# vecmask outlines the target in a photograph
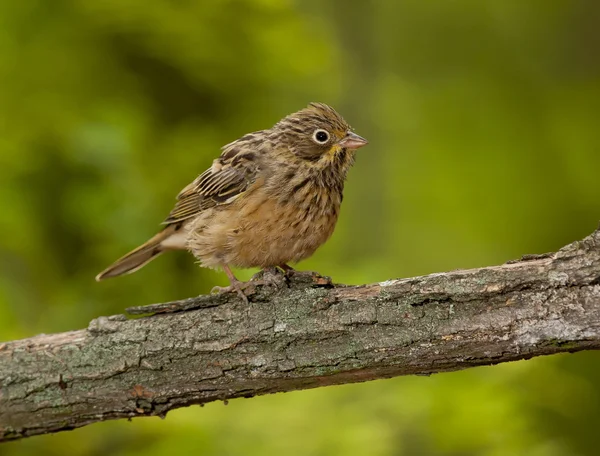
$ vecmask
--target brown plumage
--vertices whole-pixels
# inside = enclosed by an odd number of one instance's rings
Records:
[[[352,132],[350,127],[334,109],[322,103],[311,103],[308,107],[284,118],[270,129],[251,133],[223,147],[221,156],[213,162],[212,166],[181,191],[174,208],[164,223],[166,227],[144,244],[120,259],[96,277],[97,281],[136,271],[165,250],[188,249],[199,259],[202,266],[224,269],[232,284],[225,290],[241,292],[241,286],[228,267],[289,268],[286,263],[299,261],[308,257],[331,236],[338,218],[346,173],[353,164],[355,150],[368,142]]]

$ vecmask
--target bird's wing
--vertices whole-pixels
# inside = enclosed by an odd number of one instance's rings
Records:
[[[213,162],[213,166],[199,176],[179,193],[176,204],[168,217],[163,223],[168,225],[192,218],[207,209],[215,206],[229,203],[245,192],[256,179],[258,168],[256,161],[256,155],[252,150],[242,151],[238,148],[233,149],[227,145],[221,156]]]

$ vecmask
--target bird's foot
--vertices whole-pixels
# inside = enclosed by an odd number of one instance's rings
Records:
[[[285,277],[289,279],[290,278],[296,273],[299,272],[290,266],[286,264],[282,264],[277,267],[282,270],[283,270]]]
[[[212,294],[237,293],[246,304],[249,304],[248,296],[255,293],[255,287],[256,283],[249,282],[243,282],[236,280],[235,281],[231,281],[230,285],[225,287],[216,286],[212,288],[211,292]]]
[[[265,286],[274,288],[278,290],[284,287],[289,287],[291,282],[302,286],[333,287],[331,278],[312,271],[298,271],[285,264],[275,267],[271,267],[263,269],[256,274],[247,282],[241,282],[235,277],[228,266],[223,267],[230,280],[230,285],[225,287],[215,286],[211,291],[212,294],[237,293],[247,305],[249,303],[248,296],[256,294],[256,286]],[[280,271],[283,270],[283,275]]]
[[[255,284],[260,285],[273,287],[277,289],[283,288],[288,285],[288,278],[285,273],[283,274],[275,267],[270,267],[262,270],[257,273],[252,277],[250,281]]]

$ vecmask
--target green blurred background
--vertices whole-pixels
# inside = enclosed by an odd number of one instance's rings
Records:
[[[317,270],[343,283],[362,283],[500,263],[524,254],[552,251],[593,231],[600,217],[600,3],[594,0],[312,1],[239,0],[165,1],[3,0],[0,11],[0,341],[85,327],[91,318],[123,312],[125,307],[194,296],[226,283],[225,275],[197,268],[191,255],[181,252],[165,255],[134,275],[96,284],[93,276],[119,256],[152,236],[172,206],[176,193],[209,165],[222,145],[250,131],[269,127],[283,116],[315,100],[330,103],[369,141],[350,173],[341,218],[332,240],[299,268]],[[158,418],[102,423],[68,433],[33,438],[0,446],[0,455],[150,455],[177,454],[236,455],[597,455],[600,420],[600,356],[595,353],[580,353],[424,377],[410,377],[270,396],[174,411],[163,421]]]

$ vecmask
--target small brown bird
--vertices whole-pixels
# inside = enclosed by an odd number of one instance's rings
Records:
[[[297,262],[310,256],[331,236],[339,214],[345,178],[354,161],[355,151],[368,143],[365,139],[355,134],[343,118],[332,108],[322,103],[310,103],[308,107],[286,117],[269,129],[248,134],[222,148],[222,155],[213,161],[213,165],[179,193],[175,207],[164,222],[165,228],[141,246],[121,258],[97,276],[96,281],[134,272],[165,251],[172,250],[190,250],[200,261],[201,267],[222,268],[230,280],[230,286],[219,290],[236,292],[246,299],[244,292],[245,284],[237,280],[229,267],[272,269],[278,267],[288,273],[294,270],[287,263]]]

